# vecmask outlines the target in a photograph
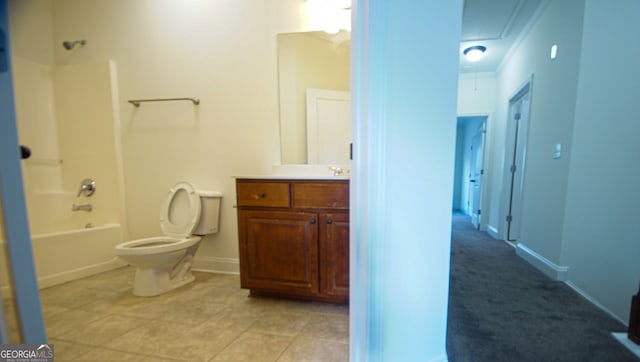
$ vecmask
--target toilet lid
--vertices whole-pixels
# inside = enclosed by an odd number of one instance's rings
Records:
[[[189,236],[198,224],[201,212],[201,204],[199,194],[192,185],[186,182],[179,182],[170,189],[161,207],[160,222],[161,229],[165,235],[173,237],[181,238]]]

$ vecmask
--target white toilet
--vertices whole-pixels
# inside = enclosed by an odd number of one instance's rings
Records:
[[[160,223],[164,236],[140,239],[121,243],[116,246],[116,255],[137,268],[134,283],[133,294],[139,296],[153,296],[164,293],[194,281],[191,269],[194,255],[201,240],[201,236],[218,232],[220,202],[223,195],[217,192],[196,190],[189,182],[179,182],[169,190],[161,209]]]

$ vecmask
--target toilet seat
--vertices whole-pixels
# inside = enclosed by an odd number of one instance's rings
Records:
[[[192,236],[191,234],[198,224],[201,213],[201,203],[199,194],[192,185],[186,182],[179,182],[170,189],[162,204],[160,216],[160,225],[163,232],[164,236],[154,237],[134,240],[118,244],[115,248],[121,256],[133,255],[150,255],[171,252],[187,248],[201,240],[201,236]],[[172,217],[175,212],[179,217]]]
[[[173,238],[164,236],[133,240],[116,245],[116,249],[119,255],[123,256],[136,255],[151,255],[172,252],[187,248],[195,244],[202,239],[200,236],[193,236],[186,238]]]
[[[191,235],[199,221],[201,213],[201,202],[199,194],[192,185],[187,182],[179,182],[170,189],[162,205],[160,215],[160,225],[164,235],[175,238],[184,238]],[[178,215],[180,219],[171,216]]]

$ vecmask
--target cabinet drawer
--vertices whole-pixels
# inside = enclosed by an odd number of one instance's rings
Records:
[[[311,183],[295,183],[292,185],[293,189],[293,208],[320,208],[345,209],[349,209],[349,184],[346,182],[342,183],[336,182],[315,182]]]
[[[289,190],[289,183],[263,182],[239,182],[237,184],[237,200],[238,206],[252,206],[275,207],[290,207]]]

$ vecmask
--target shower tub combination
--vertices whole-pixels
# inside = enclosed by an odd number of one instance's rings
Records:
[[[120,149],[116,66],[112,61],[54,66],[44,65],[18,57],[13,57],[17,121],[21,143],[29,146],[32,151],[31,157],[22,162],[25,196],[28,212],[36,274],[41,289],[127,265],[115,256],[115,246],[124,241],[126,237],[122,168]],[[70,50],[75,46],[82,46],[87,42],[80,40],[63,42],[64,49]],[[0,286],[6,289],[10,284],[5,272],[0,277]],[[88,185],[84,182],[96,180],[98,191],[92,196],[95,184]],[[34,93],[40,101],[33,103]],[[0,248],[0,253],[4,253],[6,248]],[[76,187],[81,180],[81,189]]]

